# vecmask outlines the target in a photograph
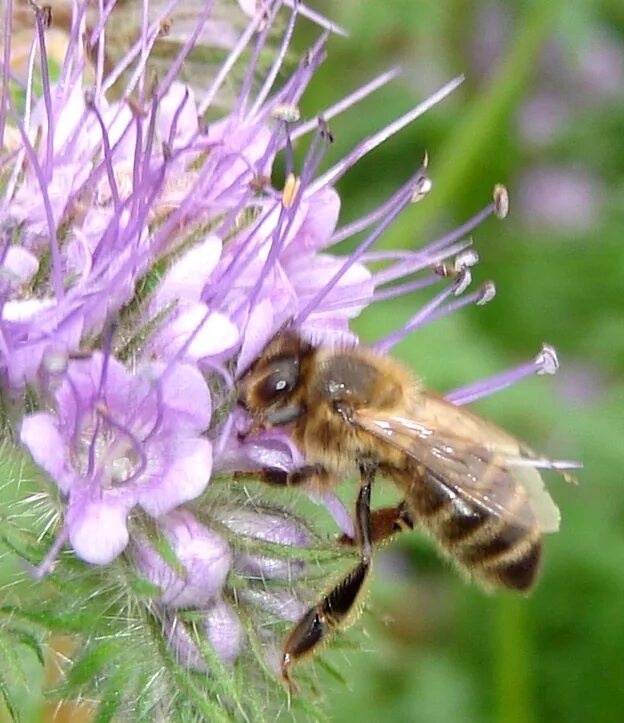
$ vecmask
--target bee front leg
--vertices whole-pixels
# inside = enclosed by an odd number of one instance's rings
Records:
[[[306,484],[315,484],[322,488],[332,486],[332,479],[329,473],[322,465],[317,464],[315,465],[305,465],[294,470],[288,471],[275,467],[268,467],[252,471],[246,471],[234,472],[233,476],[235,480],[252,479],[258,479],[267,484],[274,486],[298,486]]]
[[[291,667],[304,657],[313,653],[320,645],[324,643],[335,629],[347,625],[357,606],[357,601],[369,575],[372,561],[372,548],[370,514],[371,485],[375,475],[376,465],[365,463],[360,465],[361,484],[356,505],[355,521],[357,538],[360,548],[360,563],[316,605],[308,610],[291,631],[284,642],[281,669],[282,676],[292,691],[294,686],[290,673]]]

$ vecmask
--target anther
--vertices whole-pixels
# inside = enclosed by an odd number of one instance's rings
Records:
[[[84,90],[84,98],[85,104],[87,108],[92,109],[95,105],[95,91],[93,87],[89,87]]]
[[[416,203],[420,201],[426,197],[431,190],[433,185],[432,181],[428,175],[424,174],[416,183],[412,194],[411,201],[412,203]]]
[[[467,249],[456,256],[454,260],[454,268],[457,273],[468,268],[474,267],[479,261],[479,254],[473,249]]]
[[[457,275],[457,279],[455,283],[455,287],[453,290],[453,295],[458,296],[462,294],[468,287],[472,281],[472,277],[471,273],[469,269],[464,269]]]
[[[158,34],[161,38],[169,35],[173,23],[171,17],[165,17],[160,21]]]
[[[482,287],[480,291],[480,296],[476,303],[478,305],[484,305],[488,303],[495,297],[496,293],[496,288],[494,282],[489,281],[485,283]]]
[[[291,172],[286,179],[282,194],[282,203],[285,208],[291,208],[299,191],[301,183],[301,179],[293,174]]]
[[[509,197],[508,192],[505,186],[501,184],[496,184],[493,193],[495,215],[500,219],[504,219],[508,215],[509,209]]]
[[[535,358],[535,362],[538,367],[537,374],[542,375],[546,374],[550,375],[554,375],[557,371],[559,367],[559,360],[555,349],[550,345],[544,344],[540,352]]]
[[[322,139],[326,140],[330,144],[334,142],[334,136],[329,127],[327,123],[323,117],[318,117],[318,123],[320,134]]]
[[[271,117],[276,120],[291,123],[295,123],[299,121],[301,117],[300,109],[294,104],[284,103],[282,104],[278,104],[271,110]]]

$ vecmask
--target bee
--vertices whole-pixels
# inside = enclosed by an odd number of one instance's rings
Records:
[[[480,582],[526,593],[533,586],[540,564],[544,533],[557,531],[560,519],[559,510],[544,487],[539,467],[563,468],[567,465],[536,457],[523,443],[488,421],[424,388],[400,362],[365,348],[331,349],[311,344],[293,329],[285,328],[276,335],[238,383],[239,399],[250,415],[252,431],[284,426],[304,457],[306,466],[289,472],[269,467],[256,473],[266,482],[279,485],[317,484],[330,487],[354,472],[361,477],[354,518],[355,537],[341,540],[359,547],[359,564],[300,619],[284,641],[281,669],[283,678],[291,686],[290,668],[302,658],[314,652],[336,629],[344,626],[355,614],[358,598],[370,573],[373,545],[402,530],[420,527],[427,531],[445,555]],[[393,481],[405,498],[398,506],[370,511],[371,486],[378,476]]]

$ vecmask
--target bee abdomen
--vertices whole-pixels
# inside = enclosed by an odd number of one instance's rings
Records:
[[[478,540],[474,540],[457,546],[451,551],[459,562],[478,577],[489,583],[520,591],[527,591],[534,582],[539,566],[542,546],[541,535],[538,529],[528,529],[499,520],[484,525]],[[484,536],[484,532],[490,532],[490,536]]]

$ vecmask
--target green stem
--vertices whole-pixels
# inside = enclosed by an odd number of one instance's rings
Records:
[[[531,666],[533,657],[530,632],[528,603],[526,599],[502,595],[498,598],[495,612],[496,620],[495,634],[494,667],[496,699],[496,713],[495,720],[501,723],[534,723],[536,719],[534,703]]]

